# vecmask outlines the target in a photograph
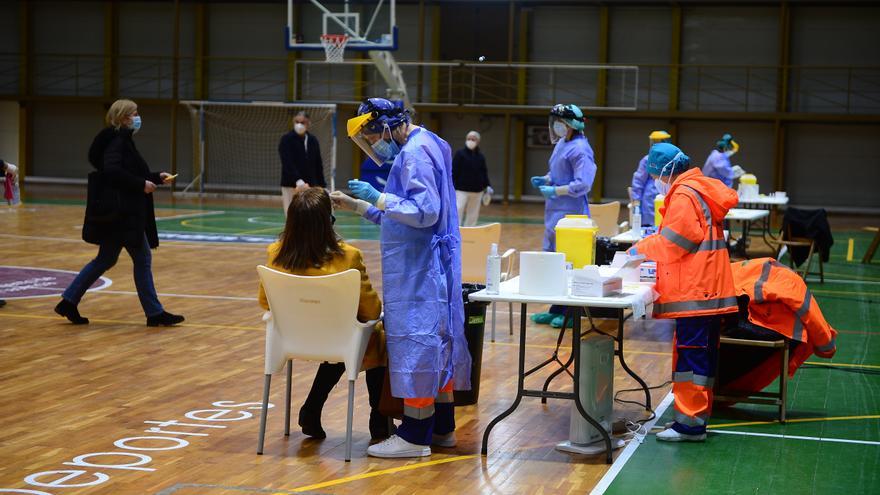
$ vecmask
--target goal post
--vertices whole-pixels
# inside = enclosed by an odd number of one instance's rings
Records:
[[[192,134],[193,158],[193,180],[182,192],[260,195],[280,195],[281,163],[278,148],[282,136],[293,129],[294,118],[300,111],[309,114],[310,126],[308,132],[318,140],[323,166],[324,179],[329,189],[335,189],[336,155],[336,104],[257,102],[180,101],[189,111]]]

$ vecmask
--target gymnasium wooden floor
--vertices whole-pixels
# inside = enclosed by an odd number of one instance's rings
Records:
[[[487,423],[514,399],[517,335],[508,336],[506,311],[499,311],[497,342],[485,344],[479,404],[456,409],[458,448],[434,450],[433,457],[420,461],[368,459],[367,398],[363,380],[358,381],[352,463],[344,463],[345,386],[336,387],[324,409],[323,423],[329,437],[324,441],[307,440],[295,425],[296,412],[311,382],[316,364],[294,363],[294,417],[290,438],[283,435],[283,375],[274,376],[264,456],[255,455],[262,385],[263,340],[255,266],[265,261],[264,243],[164,241],[153,256],[153,270],[160,298],[168,311],[185,314],[187,322],[175,328],[146,328],[131,276],[131,263],[125,254],[107,275],[112,286],[86,295],[79,310],[92,321],[89,326],[72,326],[52,312],[58,296],[9,300],[0,317],[0,493],[232,495],[266,493],[446,494],[451,493],[587,493],[609,469],[601,456],[569,456],[553,448],[568,437],[570,402],[524,399],[518,411],[494,428],[487,458],[479,455],[481,435]],[[54,193],[34,196],[23,208],[0,210],[0,265],[77,271],[95,255],[96,248],[79,240],[83,206]],[[651,385],[663,384],[669,377],[671,329],[664,321],[627,323],[627,363]],[[540,205],[524,205],[502,210],[493,204],[483,216],[505,222],[501,248],[539,249],[542,232]],[[221,208],[216,203],[172,202],[166,196],[157,199],[162,226]],[[529,323],[527,364],[536,364],[550,355],[558,331]],[[377,242],[373,240],[359,240],[373,284],[382,288]],[[615,415],[633,420],[647,417],[639,406],[615,404]],[[615,390],[637,386],[617,366]],[[222,208],[262,207],[267,213],[276,205],[241,203]],[[652,394],[655,405],[665,397],[669,387],[661,387]],[[559,378],[553,383],[558,390],[571,390],[569,381]],[[532,387],[542,383],[545,374],[527,380]],[[271,236],[271,228],[258,225],[259,234]],[[635,392],[622,398],[640,399]]]
[[[163,426],[161,430],[207,434],[203,436],[176,435],[189,445],[157,439],[132,440],[131,445],[160,450],[126,451],[148,455],[152,460],[123,456],[86,457],[81,463],[134,465],[146,470],[65,466],[86,454],[120,451],[113,443],[125,438],[149,436],[147,420],[202,424],[185,416],[208,417],[225,404],[260,403],[262,386],[263,334],[256,297],[257,283],[255,266],[266,261],[264,244],[163,242],[153,256],[154,275],[161,300],[169,311],[185,314],[187,322],[177,328],[146,328],[131,276],[131,263],[125,254],[108,274],[113,286],[86,295],[79,310],[92,321],[88,326],[72,326],[51,312],[59,297],[11,300],[0,312],[0,418],[0,488],[39,489],[23,482],[24,477],[46,471],[81,469],[87,472],[65,481],[69,473],[43,474],[35,482],[68,484],[96,482],[95,472],[105,473],[110,479],[94,486],[75,488],[42,488],[49,493],[130,494],[174,493],[187,495],[307,491],[319,493],[586,493],[608,469],[600,457],[569,456],[553,449],[568,436],[570,401],[551,401],[543,407],[537,399],[525,399],[519,410],[493,430],[488,458],[479,455],[481,435],[488,422],[511,403],[514,396],[517,336],[508,336],[506,311],[499,311],[498,342],[485,344],[479,404],[456,409],[459,447],[436,450],[430,459],[418,461],[368,459],[367,398],[363,380],[358,381],[352,463],[343,462],[345,387],[336,387],[324,410],[323,423],[329,437],[323,441],[306,440],[295,425],[296,413],[317,365],[301,362],[294,365],[294,422],[290,438],[283,437],[283,374],[274,378],[265,456],[255,454],[260,411],[229,406],[225,417],[245,419],[207,424],[226,428]],[[82,205],[46,204],[38,200],[0,214],[1,264],[77,271],[97,253],[95,247],[79,240]],[[629,364],[652,385],[664,382],[669,374],[668,331],[643,324],[628,327]],[[539,249],[541,235],[540,208],[530,207],[533,218],[504,227],[503,248]],[[557,331],[529,325],[527,363],[539,363],[551,353]],[[358,241],[374,284],[382,286],[377,241]],[[198,205],[156,210],[163,217],[199,213]],[[638,406],[619,407],[618,414],[633,419],[646,417]],[[618,374],[616,388],[630,388],[636,384]],[[560,377],[553,383],[560,391],[571,385]],[[657,403],[667,391],[660,388],[653,397]],[[541,384],[542,377],[530,378],[530,383]]]

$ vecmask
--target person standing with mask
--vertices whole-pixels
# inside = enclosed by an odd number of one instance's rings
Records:
[[[185,317],[166,312],[158,299],[151,269],[151,249],[159,246],[152,194],[159,185],[168,183],[173,179],[167,172],[153,173],[135,146],[133,135],[141,129],[142,121],[135,102],[121,98],[112,104],[106,115],[107,126],[96,136],[89,150],[89,161],[98,172],[98,193],[92,196],[93,180],[90,176],[90,189],[82,235],[85,241],[99,245],[98,256],[85,266],[62,294],[62,299],[55,308],[55,312],[65,317],[73,324],[88,324],[89,320],[79,315],[78,305],[82,297],[97,279],[115,265],[123,248],[130,254],[134,267],[134,279],[139,299],[146,317],[147,326],[170,326],[183,322]]]
[[[739,149],[739,145],[735,142],[730,134],[724,134],[720,140],[716,142],[716,147],[709,155],[702,169],[703,175],[720,180],[728,187],[732,187],[735,174],[730,159]]]
[[[549,161],[549,172],[543,176],[531,177],[531,185],[539,190],[545,199],[545,229],[543,245],[543,251],[555,252],[555,228],[557,223],[567,215],[589,215],[589,196],[597,170],[592,149],[584,134],[585,122],[584,115],[580,108],[572,104],[557,104],[551,110],[549,118],[550,136],[551,141],[555,146]],[[544,324],[550,324],[555,327],[561,327],[564,321],[564,308],[553,305],[547,313],[539,313],[532,316],[534,322]]]
[[[656,436],[658,440],[674,442],[689,441],[704,441],[713,401],[713,385],[717,368],[719,338],[724,315],[738,312],[735,287],[723,231],[724,216],[739,201],[736,193],[716,180],[703,175],[699,168],[690,168],[690,158],[677,147],[669,143],[659,143],[651,147],[647,167],[659,193],[664,194],[663,219],[658,232],[642,240],[627,251],[630,256],[642,255],[658,264],[656,290],[659,295],[653,306],[653,317],[674,319],[673,362],[674,422]]]
[[[317,138],[308,132],[310,124],[310,116],[304,111],[300,111],[295,115],[293,130],[287,133],[281,138],[278,149],[282,165],[282,176],[281,181],[283,208],[286,217],[292,197],[295,188],[312,187],[327,187],[324,175],[320,146]]]
[[[480,209],[484,194],[492,195],[493,191],[490,184],[485,158],[479,147],[481,136],[477,131],[470,131],[466,137],[466,147],[457,151],[453,158],[452,165],[453,182],[455,187],[459,225],[471,227],[477,225]]]
[[[355,211],[380,226],[380,240],[388,363],[392,396],[404,399],[404,418],[395,436],[368,448],[367,455],[385,458],[423,457],[431,455],[431,445],[447,448],[456,446],[453,390],[469,390],[471,359],[464,334],[464,316],[461,286],[461,244],[452,178],[451,151],[447,143],[431,131],[411,123],[406,110],[383,98],[370,98],[359,106],[358,115],[347,122],[348,136],[378,164],[393,160],[384,192],[380,193],[367,182],[350,180],[349,187],[358,200],[336,190],[330,195],[337,207]]]
[[[648,155],[646,154],[640,161],[631,181],[631,198],[632,206],[639,206],[642,226],[633,226],[634,228],[654,226],[654,202],[657,192],[654,182],[647,170]],[[671,142],[671,135],[663,130],[657,130],[652,132],[649,136],[649,148],[658,142]]]

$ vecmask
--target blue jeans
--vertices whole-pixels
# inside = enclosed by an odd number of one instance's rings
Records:
[[[143,242],[139,248],[124,247],[132,259],[134,267],[133,272],[138,295],[145,314],[149,317],[161,314],[164,310],[156,293],[151,270],[151,254],[148,242],[145,235]],[[120,243],[106,243],[99,246],[98,255],[83,268],[71,284],[62,294],[62,298],[75,305],[79,303],[84,294],[98,278],[115,265],[123,247]]]

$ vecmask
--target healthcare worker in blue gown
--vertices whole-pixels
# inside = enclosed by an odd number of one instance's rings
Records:
[[[630,195],[631,207],[640,206],[641,227],[648,227],[654,225],[654,200],[658,193],[653,180],[647,170],[648,155],[646,154],[640,161],[632,177]],[[657,130],[650,133],[649,138],[649,148],[655,144],[663,142],[671,142],[671,135],[667,132],[663,130]]]
[[[557,104],[550,110],[549,124],[551,141],[555,146],[549,161],[549,171],[546,175],[531,177],[531,184],[541,192],[545,199],[545,229],[543,245],[543,251],[555,251],[555,227],[559,220],[570,214],[589,215],[589,196],[597,170],[592,149],[584,134],[585,120],[584,115],[580,108],[572,104]],[[564,320],[564,308],[553,306],[548,313],[540,313],[532,316],[533,321],[544,324],[548,323],[557,328],[562,327]]]
[[[383,98],[370,98],[360,105],[357,117],[348,120],[348,136],[378,164],[393,160],[384,192],[380,193],[366,182],[355,180],[348,182],[355,199],[337,191],[330,195],[337,207],[352,210],[380,225],[380,247],[382,258],[385,321],[392,395],[404,399],[404,418],[395,435],[368,448],[368,455],[387,458],[431,456],[431,446],[454,447],[456,443],[452,391],[469,389],[471,360],[464,334],[464,317],[461,287],[461,255],[455,192],[452,180],[451,149],[447,143],[431,131],[411,123],[408,112]]]
[[[716,145],[708,157],[702,169],[703,175],[720,180],[728,187],[732,187],[735,175],[730,159],[739,149],[739,145],[735,142],[730,134],[724,134],[720,140],[716,142]]]

